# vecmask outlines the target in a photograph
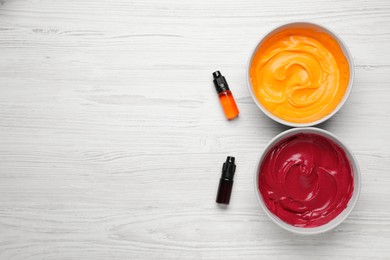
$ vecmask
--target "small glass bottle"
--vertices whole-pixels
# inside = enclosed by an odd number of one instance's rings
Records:
[[[213,75],[214,80],[213,81],[217,92],[224,112],[227,119],[231,120],[237,117],[239,113],[239,111],[233,96],[230,90],[226,80],[224,76],[219,72],[221,71],[214,71]]]
[[[220,179],[217,195],[216,199],[216,203],[228,205],[230,201],[231,194],[233,185],[233,181],[235,170],[236,170],[235,159],[234,157],[228,156],[225,163],[223,165],[222,169],[222,173]]]

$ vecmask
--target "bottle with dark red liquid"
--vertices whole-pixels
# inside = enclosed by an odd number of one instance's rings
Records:
[[[229,204],[232,190],[233,182],[234,175],[236,167],[235,162],[235,158],[230,156],[228,156],[225,163],[223,165],[222,169],[222,173],[219,184],[216,200],[216,202],[220,204],[224,204],[228,205]]]

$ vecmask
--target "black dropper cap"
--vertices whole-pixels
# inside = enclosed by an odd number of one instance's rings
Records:
[[[233,184],[233,180],[236,167],[235,162],[235,158],[230,156],[228,156],[225,163],[223,164],[221,177],[220,179],[216,200],[216,202],[220,204],[224,204],[228,205],[230,201],[231,193]]]
[[[224,76],[223,77],[220,71],[216,71],[212,74],[214,79],[213,82],[215,86],[216,90],[218,94],[224,91],[230,90],[227,82]]]

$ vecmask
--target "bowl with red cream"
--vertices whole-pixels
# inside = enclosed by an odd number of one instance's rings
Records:
[[[331,117],[342,107],[350,93],[352,87],[354,72],[352,57],[346,46],[336,34],[322,26],[311,23],[300,22],[283,25],[271,31],[258,43],[251,56],[247,69],[248,87],[252,97],[259,108],[269,117],[277,122],[294,127],[312,126],[323,122]]]
[[[349,148],[342,143],[337,137],[327,131],[317,128],[307,127],[290,129],[278,135],[270,141],[261,157],[256,171],[254,180],[256,193],[261,206],[269,217],[278,225],[291,232],[303,234],[316,234],[328,231],[340,224],[350,213],[356,204],[360,191],[360,171],[356,160]]]

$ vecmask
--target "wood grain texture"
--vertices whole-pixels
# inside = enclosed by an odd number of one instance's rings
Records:
[[[265,1],[247,0],[243,1],[73,0],[1,0],[0,12],[0,259],[259,259],[266,258],[289,259],[345,259],[390,258],[390,115],[390,4],[389,0],[357,1]],[[273,224],[259,207],[253,190],[253,173],[262,150],[272,137],[286,129],[266,118],[254,104],[246,87],[245,69],[248,58],[257,41],[268,31],[279,24],[302,20],[325,24],[342,37],[352,52],[356,68],[354,89],[345,106],[331,120],[319,126],[335,133],[351,147],[359,161],[362,172],[362,192],[356,208],[345,222],[330,233],[309,237],[290,234]],[[221,164],[229,153],[237,157],[238,167],[231,204],[228,209],[218,208],[214,202]],[[217,68],[227,76],[241,112],[239,119],[231,122],[225,120],[212,85],[211,74]]]

